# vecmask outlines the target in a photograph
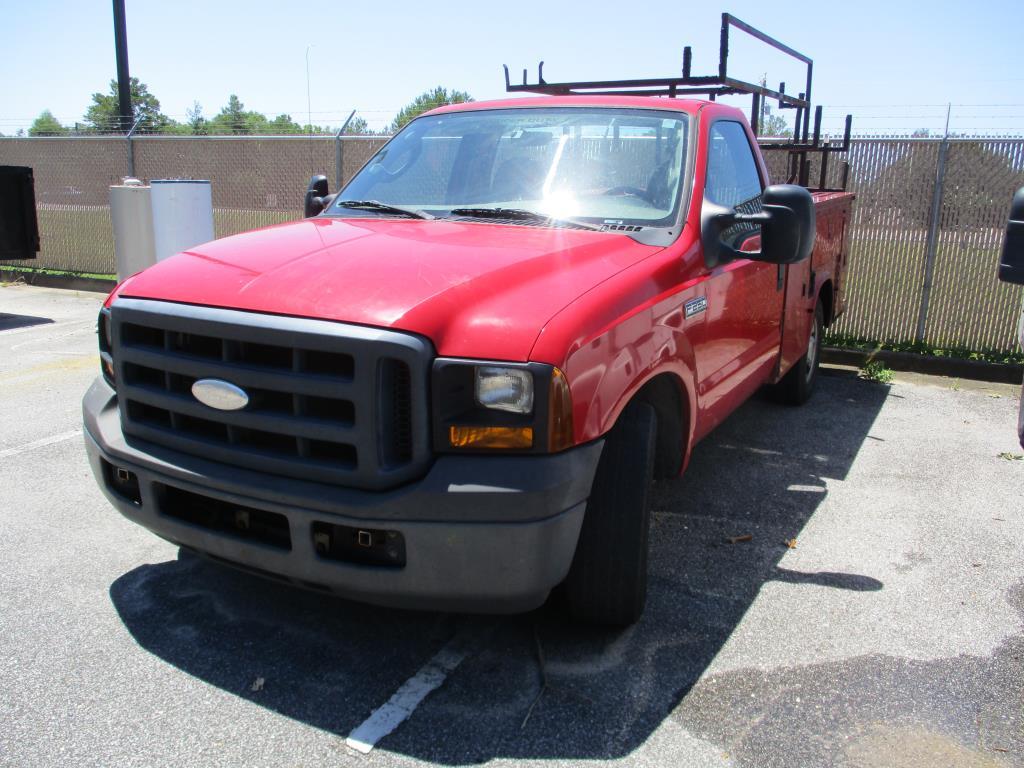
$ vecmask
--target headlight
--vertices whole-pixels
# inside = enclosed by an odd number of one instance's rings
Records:
[[[514,413],[527,414],[532,412],[534,399],[533,378],[531,372],[525,369],[494,366],[477,366],[475,378],[475,398],[477,403],[486,408]]]
[[[433,365],[433,402],[434,448],[439,452],[488,452],[549,453],[570,448],[574,440],[571,397],[566,377],[555,366],[537,363],[503,363],[438,358]]]

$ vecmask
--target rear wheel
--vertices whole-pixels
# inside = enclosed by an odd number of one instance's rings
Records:
[[[653,474],[657,420],[654,408],[645,402],[634,402],[627,407],[607,437],[598,466],[577,548],[564,590],[570,613],[579,620],[610,625],[629,625],[642,615],[646,599],[650,490]]]
[[[812,394],[818,375],[824,324],[824,311],[822,302],[819,300],[816,305],[814,317],[805,354],[774,387],[774,393],[779,401],[791,405],[800,405],[806,402]]]

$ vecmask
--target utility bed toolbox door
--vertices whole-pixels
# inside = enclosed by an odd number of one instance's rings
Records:
[[[843,311],[842,299],[845,288],[848,260],[849,224],[853,195],[849,193],[815,193],[816,237],[814,251],[808,260],[785,268],[785,297],[780,371],[784,373],[806,353],[810,330],[818,297],[824,284],[831,282],[834,294],[833,318]],[[832,318],[826,317],[824,322],[829,323]]]

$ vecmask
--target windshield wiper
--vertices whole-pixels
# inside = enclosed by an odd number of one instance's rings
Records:
[[[555,217],[539,212],[526,209],[497,207],[493,208],[477,207],[453,208],[448,215],[471,218],[512,219],[538,223],[565,224],[576,228],[600,231],[602,227],[572,219]]]
[[[362,210],[367,210],[405,216],[420,219],[431,220],[435,217],[422,211],[404,207],[386,204],[373,200],[343,200],[336,203],[338,207]]]

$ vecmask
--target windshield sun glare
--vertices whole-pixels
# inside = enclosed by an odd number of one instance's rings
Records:
[[[663,227],[672,226],[680,208],[687,155],[689,117],[684,113],[641,109],[555,107],[468,111],[423,117],[413,121],[373,157],[344,189],[328,213],[339,216],[375,216],[402,215],[387,207],[400,207],[436,217],[459,217],[458,210],[472,210],[475,219],[487,219],[490,208],[527,214],[522,221],[542,226],[545,218],[574,220],[592,225],[617,224]],[[342,200],[372,201],[381,205],[341,206]],[[503,219],[502,210],[494,210],[493,219]]]

